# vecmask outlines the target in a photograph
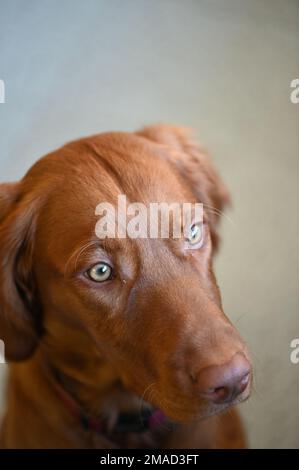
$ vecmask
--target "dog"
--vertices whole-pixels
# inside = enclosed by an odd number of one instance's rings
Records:
[[[0,184],[0,338],[4,341],[6,358],[10,362],[6,406],[0,437],[1,448],[241,448],[246,445],[245,434],[237,411],[232,407],[249,397],[252,384],[252,365],[246,345],[222,310],[221,298],[212,267],[212,259],[219,243],[218,225],[221,213],[229,201],[228,193],[208,155],[194,140],[188,129],[169,125],[153,125],[132,133],[111,132],[84,138],[68,144],[39,160],[19,182]],[[94,234],[98,218],[95,208],[104,201],[114,206],[120,194],[146,205],[152,202],[186,202],[203,204],[203,221],[192,221],[189,237],[176,238],[99,238]]]

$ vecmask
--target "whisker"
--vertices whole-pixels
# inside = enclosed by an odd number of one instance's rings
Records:
[[[145,399],[147,393],[149,393],[150,389],[154,387],[156,383],[157,382],[153,382],[147,387],[145,389],[141,397],[140,396],[139,412],[140,418],[141,420],[141,415],[143,404],[144,404],[146,400]]]
[[[248,312],[246,312],[242,313],[235,321],[234,319],[234,324],[237,324],[244,316],[248,314]]]
[[[205,204],[204,203],[204,208],[207,208],[206,211],[225,218],[227,220],[234,226],[235,226],[235,222],[233,221],[231,217],[230,217],[222,211],[216,207]]]

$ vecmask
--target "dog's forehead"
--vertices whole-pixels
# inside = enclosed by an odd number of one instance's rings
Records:
[[[161,150],[160,146],[134,134],[124,133],[109,133],[83,139],[71,143],[45,158],[46,167],[39,172],[40,179],[52,172],[56,177],[57,184],[51,199],[58,204],[68,208],[71,213],[74,208],[87,206],[94,210],[99,203],[103,202],[116,203],[120,195],[125,195],[128,202],[134,203],[169,202],[195,202],[194,195],[187,184],[180,179],[176,168],[169,164],[165,156],[165,149]]]
[[[119,198],[126,198],[126,206],[132,203],[142,203],[148,206],[151,202],[158,203],[192,202],[192,195],[188,190],[188,185],[182,185],[178,178],[176,173],[164,159],[159,155],[159,146],[149,143],[144,139],[133,135],[122,133],[114,133],[97,136],[71,143],[47,157],[39,166],[39,179],[50,173],[57,175],[56,182],[50,190],[49,199],[40,216],[40,230],[44,232],[42,239],[46,241],[48,247],[55,243],[55,251],[60,255],[71,251],[79,244],[96,236],[96,225],[99,219],[98,210],[99,205],[107,203],[112,205],[118,212],[119,204]],[[37,174],[37,169],[33,169],[33,173]]]
[[[151,201],[151,199],[163,201],[167,197],[173,200],[182,198],[182,195],[192,197],[188,184],[181,180],[181,176],[178,167],[170,162],[169,154],[172,150],[166,146],[156,143],[135,134],[125,133],[110,133],[88,138],[83,142],[86,147],[87,159],[92,160],[96,163],[98,172],[105,175],[105,179],[113,180],[118,189],[118,193],[126,194],[134,200],[138,201],[144,199]]]

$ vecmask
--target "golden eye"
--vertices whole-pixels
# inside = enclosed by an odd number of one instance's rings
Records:
[[[199,223],[196,223],[192,225],[190,229],[190,233],[188,239],[190,244],[192,245],[196,245],[200,243],[202,241],[203,237],[203,224]]]
[[[87,274],[89,278],[93,281],[98,283],[103,282],[111,278],[112,272],[112,268],[106,263],[102,262],[95,265],[87,271]]]

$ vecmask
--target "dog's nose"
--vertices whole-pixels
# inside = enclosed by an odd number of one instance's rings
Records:
[[[213,366],[209,366],[201,370],[196,377],[196,387],[202,397],[216,404],[230,403],[238,397],[246,388],[250,380],[251,370],[250,364],[242,353],[236,353],[230,361],[222,365]]]

